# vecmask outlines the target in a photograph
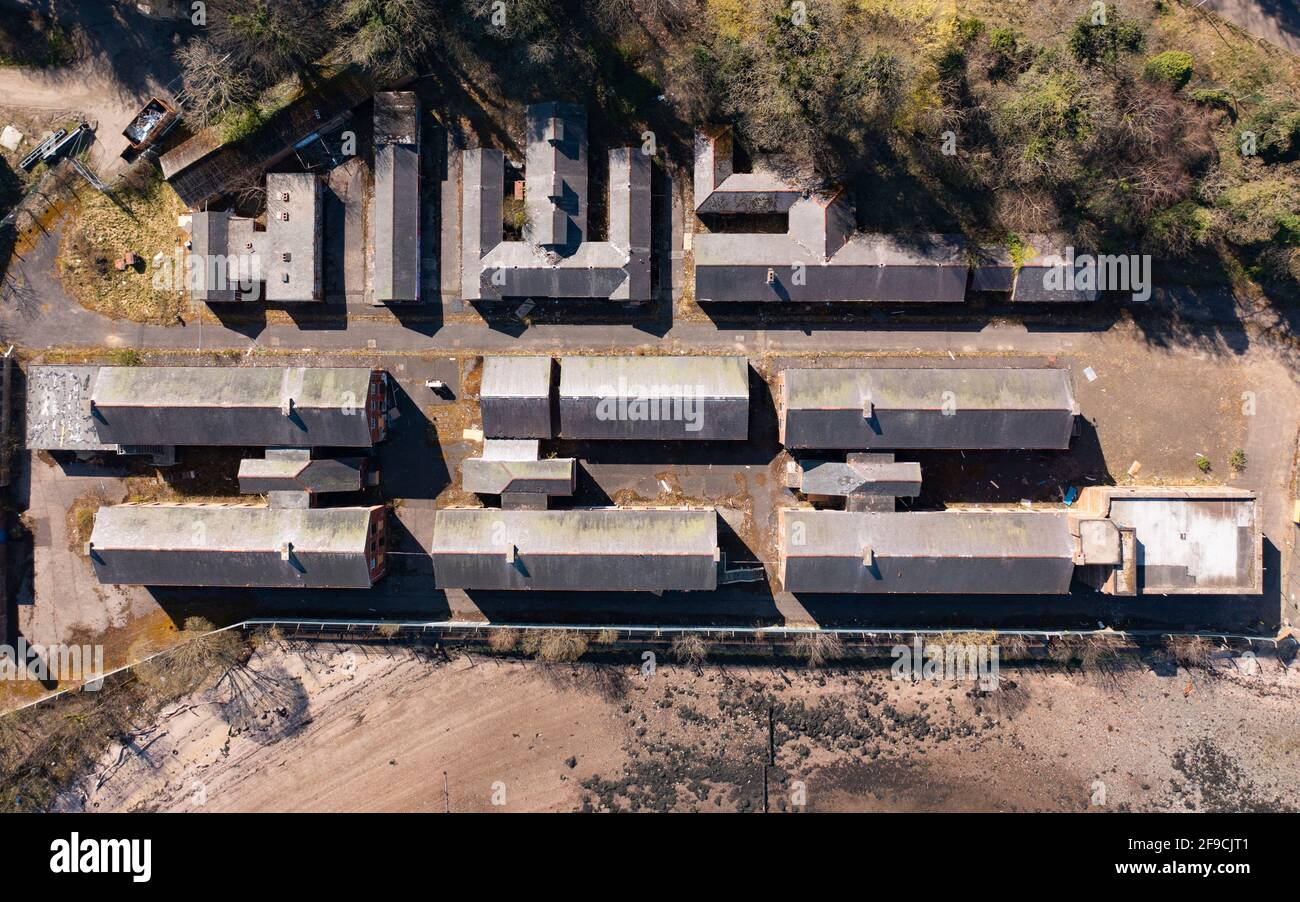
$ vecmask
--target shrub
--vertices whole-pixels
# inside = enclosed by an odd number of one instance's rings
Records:
[[[1286,162],[1300,157],[1300,103],[1291,98],[1282,98],[1263,103],[1240,128],[1237,146],[1241,146],[1242,135],[1247,132],[1254,134],[1256,154],[1262,159],[1269,163]]]
[[[1188,52],[1171,50],[1162,53],[1150,59],[1145,66],[1144,75],[1148,80],[1166,83],[1176,90],[1185,86],[1191,79],[1193,72],[1193,57]]]
[[[672,642],[672,650],[677,660],[681,663],[693,666],[700,666],[707,657],[707,648],[703,638],[695,633],[678,635]]]
[[[1211,471],[1212,467],[1211,461],[1203,455],[1199,454],[1196,457],[1195,462],[1198,469],[1201,473],[1208,473]]]
[[[488,646],[492,651],[504,654],[514,651],[519,641],[519,634],[517,630],[509,629],[494,629],[488,635]]]
[[[576,661],[587,651],[587,638],[577,631],[565,630],[530,630],[524,635],[523,648],[525,652],[533,654],[538,660],[549,663],[564,663]]]
[[[1202,636],[1171,636],[1166,639],[1166,648],[1173,661],[1186,668],[1201,667],[1207,666],[1212,648],[1210,641]]]
[[[1140,52],[1145,45],[1145,35],[1137,22],[1123,17],[1113,5],[1106,6],[1105,24],[1094,23],[1092,13],[1087,14],[1077,19],[1068,37],[1067,44],[1074,58],[1085,65],[1116,64],[1123,54]]]
[[[1289,220],[1300,213],[1300,182],[1292,178],[1261,178],[1232,187],[1220,194],[1214,204],[1224,217],[1224,235],[1232,242],[1239,245],[1261,244],[1277,240],[1280,231],[1285,234]]]
[[[1226,90],[1214,88],[1201,88],[1193,90],[1190,94],[1190,98],[1195,102],[1202,105],[1224,110],[1230,112],[1234,110],[1234,96]]]
[[[1243,472],[1247,465],[1247,459],[1243,449],[1239,448],[1233,451],[1230,457],[1229,462],[1230,468],[1235,472]]]
[[[1213,224],[1211,211],[1187,199],[1152,216],[1149,228],[1149,236],[1160,249],[1177,254],[1184,254],[1208,240]]]
[[[111,365],[118,366],[132,367],[142,365],[143,358],[139,351],[133,348],[119,348],[109,352],[107,356]]]

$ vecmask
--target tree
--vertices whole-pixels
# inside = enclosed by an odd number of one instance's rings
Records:
[[[291,74],[308,71],[328,47],[330,37],[317,4],[304,0],[213,0],[209,4],[209,21],[216,50],[230,55],[229,64],[233,68],[252,73],[263,88]]]
[[[186,112],[200,125],[206,125],[232,110],[243,107],[251,102],[255,95],[255,86],[247,71],[230,65],[230,55],[220,52],[206,41],[192,40],[177,52],[176,57],[181,67],[183,83],[187,97]]]
[[[343,45],[346,58],[384,78],[393,79],[417,73],[433,44],[433,36],[439,32],[440,27],[434,5],[430,0],[344,0],[335,15],[334,26],[346,36]]]
[[[1166,83],[1176,90],[1181,89],[1190,81],[1193,73],[1193,57],[1188,52],[1171,50],[1162,53],[1150,59],[1144,70],[1144,76],[1150,80]]]

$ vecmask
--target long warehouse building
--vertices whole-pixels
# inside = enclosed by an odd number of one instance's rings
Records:
[[[634,356],[612,357],[586,356],[560,358],[559,417],[562,439],[603,440],[745,440],[748,435],[749,398],[748,361],[745,357],[699,356]]]
[[[975,450],[1068,449],[1078,410],[1066,369],[933,369],[856,369],[822,368],[818,369],[787,369],[781,374],[780,399],[781,440],[787,448],[866,450],[895,449],[938,450]]]
[[[384,439],[393,392],[384,370],[356,367],[104,367],[100,367],[91,396],[91,415],[100,441],[112,445],[319,447],[369,447]]]
[[[298,509],[206,504],[123,504],[99,508],[87,550],[100,583],[155,586],[337,588],[368,588],[385,574],[384,506]]]
[[[779,548],[780,580],[785,591],[794,593],[915,594],[1068,594],[1074,571],[1076,545],[1068,514],[1055,512],[967,511],[877,513],[816,510],[782,510],[779,515]]]
[[[432,554],[436,588],[443,589],[486,590],[650,591],[712,590],[716,588],[719,553],[715,510],[652,510],[606,509],[553,511],[539,510],[442,509],[435,514]]]

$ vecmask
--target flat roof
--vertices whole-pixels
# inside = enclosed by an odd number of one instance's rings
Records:
[[[84,451],[113,450],[118,446],[100,441],[90,406],[90,399],[99,367],[91,365],[33,365],[28,367],[26,375],[26,447],[35,450],[63,450]]]
[[[1109,519],[1118,526],[1132,528],[1136,534],[1139,591],[1143,593],[1216,592],[1260,592],[1260,539],[1255,497],[1249,493],[1233,497],[1168,496],[1153,491],[1149,494],[1115,495],[1110,499]]]

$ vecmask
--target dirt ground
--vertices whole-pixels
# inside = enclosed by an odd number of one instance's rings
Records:
[[[1292,712],[1300,691],[1300,667],[1226,660],[1193,673],[1153,658],[1130,670],[1086,672],[1002,665],[1000,690],[982,696],[971,683],[893,681],[887,667],[818,670],[706,663],[700,670],[663,662],[648,678],[636,664],[549,665],[482,654],[423,657],[406,650],[282,643],[262,645],[232,693],[230,681],[175,706],[104,757],[98,770],[62,799],[65,809],[197,811],[560,811],[593,810],[762,811],[770,718],[773,758],[766,775],[769,811],[1097,810],[1172,811],[1297,810],[1300,796],[1295,780],[1300,732]]]

